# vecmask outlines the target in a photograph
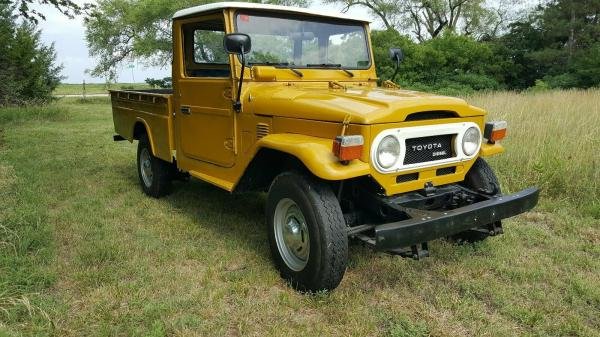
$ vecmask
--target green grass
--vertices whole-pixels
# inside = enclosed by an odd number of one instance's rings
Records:
[[[104,83],[86,83],[85,88],[86,94],[106,94],[108,90],[129,89],[149,89],[150,87],[145,83],[112,83],[108,85]],[[73,84],[67,84],[61,83],[56,89],[53,93],[55,96],[70,95],[83,95],[83,83]]]
[[[488,107],[493,116],[506,117],[511,125],[506,154],[492,161],[507,192],[538,182],[544,188],[541,203],[536,210],[505,222],[506,234],[473,246],[456,246],[442,240],[431,242],[432,256],[420,262],[374,252],[359,245],[351,245],[349,267],[339,288],[330,294],[303,295],[288,288],[271,265],[263,218],[264,194],[232,195],[199,181],[176,184],[173,195],[157,200],[142,195],[135,170],[135,146],[126,142],[112,143],[112,120],[107,98],[86,102],[65,98],[49,108],[0,109],[0,336],[186,336],[190,335],[321,336],[600,336],[600,228],[593,212],[581,212],[585,207],[598,202],[598,184],[590,180],[598,175],[597,155],[580,148],[582,144],[597,144],[599,127],[598,91],[518,95],[501,93],[474,97],[474,103]],[[568,157],[572,164],[557,162],[555,157]],[[568,139],[575,132],[585,140]],[[538,147],[524,150],[526,142]],[[562,141],[565,148],[555,148]]]

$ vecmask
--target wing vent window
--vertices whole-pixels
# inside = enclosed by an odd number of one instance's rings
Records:
[[[257,140],[258,140],[266,136],[270,133],[270,125],[265,123],[258,123],[256,127],[256,136]]]

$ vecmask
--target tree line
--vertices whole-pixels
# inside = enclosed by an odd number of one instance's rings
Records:
[[[556,88],[587,88],[600,86],[600,0],[540,0],[535,6],[525,6],[520,0],[321,0],[347,9],[360,8],[368,11],[384,28],[371,31],[375,61],[381,81],[389,79],[394,71],[394,63],[389,59],[388,50],[392,47],[403,48],[405,58],[395,81],[402,87],[450,94],[465,93],[481,90],[516,90]],[[89,53],[99,61],[90,74],[115,81],[118,65],[135,59],[156,66],[169,66],[171,62],[171,16],[179,9],[213,1],[182,0],[176,1],[137,0],[99,0],[93,5],[81,5],[69,0],[39,0],[39,4],[55,7],[67,16],[84,15]],[[5,65],[0,71],[0,105],[29,99],[47,100],[60,80],[60,67],[56,63],[53,46],[42,46],[35,24],[45,16],[31,5],[34,0],[0,0],[0,62]],[[270,0],[262,2],[295,6],[308,6],[311,0]]]
[[[453,16],[453,6],[437,7],[440,12],[426,11],[427,7],[420,6],[421,16],[391,22],[402,22],[413,27],[412,34],[390,25],[386,30],[371,32],[379,76],[389,78],[393,71],[393,63],[387,59],[387,48],[397,46],[402,47],[406,56],[399,73],[398,82],[406,87],[452,93],[482,90],[514,90],[556,88],[587,88],[600,86],[600,0],[555,0],[538,5],[513,20],[507,20],[508,12],[486,11],[482,6],[478,12],[483,14],[483,18],[477,19],[476,15],[468,14],[473,8],[458,11],[464,18]],[[446,4],[468,4],[466,0],[448,0]],[[474,29],[483,21],[489,22],[481,29]]]
[[[383,23],[385,29],[372,31],[372,41],[378,73],[382,81],[390,78],[394,67],[388,56],[389,47],[402,47],[406,56],[396,81],[404,87],[450,93],[483,90],[523,90],[531,87],[542,88],[588,88],[600,85],[600,0],[553,0],[541,2],[535,6],[525,6],[521,0],[322,0],[326,3],[341,5],[345,8],[363,8]],[[128,0],[101,0],[87,21],[87,36],[91,54],[101,60],[91,73],[98,76],[113,77],[115,65],[129,58],[140,58],[152,65],[166,66],[170,63],[171,51],[170,18],[175,11],[186,6],[197,5],[198,1],[160,2],[149,0],[134,0],[135,6]],[[308,5],[307,0],[270,0],[271,3],[300,6]]]

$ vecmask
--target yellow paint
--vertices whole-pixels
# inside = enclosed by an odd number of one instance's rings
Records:
[[[207,20],[223,20],[226,32],[233,32],[233,8],[220,12],[174,20],[173,26],[173,95],[141,94],[139,99],[118,98],[122,91],[112,91],[115,131],[129,140],[133,140],[133,124],[140,120],[147,126],[154,155],[171,162],[176,152],[178,167],[196,177],[232,192],[259,150],[266,148],[287,153],[296,157],[316,176],[328,180],[340,180],[369,175],[383,187],[387,195],[422,189],[425,183],[441,185],[462,181],[475,160],[399,173],[381,174],[371,165],[370,150],[373,140],[381,131],[392,128],[462,122],[474,122],[483,129],[485,111],[472,106],[460,99],[394,88],[381,88],[376,85],[377,77],[374,64],[368,69],[351,71],[356,75],[352,78],[338,69],[301,69],[304,77],[299,77],[288,69],[265,66],[246,68],[241,98],[243,111],[237,113],[232,108],[241,71],[239,58],[230,54],[229,65],[225,66],[232,74],[228,77],[191,77],[186,75],[183,30]],[[362,157],[345,165],[341,164],[332,153],[332,140],[343,133],[343,120],[351,120],[344,133],[363,135],[365,142]],[[456,117],[404,122],[410,114],[429,111],[452,111]],[[482,144],[480,156],[486,156],[502,153],[502,145]],[[396,183],[397,175],[418,172],[418,180]],[[457,170],[452,174],[438,176],[435,170],[452,166]],[[181,113],[181,107],[189,109],[190,115]],[[223,66],[207,65],[211,69],[221,69]]]
[[[346,165],[341,164],[332,153],[332,140],[296,134],[274,134],[263,138],[258,141],[258,148],[267,148],[281,151],[292,155],[301,160],[308,169],[318,177],[327,180],[342,180],[365,175],[370,171],[369,164],[359,160],[352,160]]]
[[[144,93],[111,91],[111,96],[113,115],[113,119],[116,133],[122,136],[131,142],[133,141],[133,134],[136,123],[141,123],[146,129],[149,139],[153,155],[164,160],[171,162],[172,158],[171,153],[174,148],[173,121],[170,111],[172,111],[172,104],[171,95]]]
[[[277,81],[277,75],[278,71],[275,67],[261,66],[255,66],[253,67],[252,68],[252,77],[255,81],[260,82],[268,82]]]
[[[497,143],[493,144],[483,143],[480,150],[480,156],[485,156],[483,157],[491,156],[503,153],[505,150],[503,146],[501,144]]]

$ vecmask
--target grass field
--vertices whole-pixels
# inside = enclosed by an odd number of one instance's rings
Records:
[[[0,109],[0,336],[187,336],[192,335],[225,336],[600,336],[600,155],[600,90],[527,94],[502,93],[477,95],[469,100],[490,110],[491,116],[508,119],[510,130],[506,155],[491,160],[507,193],[532,184],[544,188],[540,206],[534,211],[504,222],[506,234],[473,246],[457,246],[441,240],[430,243],[432,256],[419,262],[370,251],[359,245],[351,245],[348,270],[339,288],[330,294],[303,295],[288,288],[271,265],[263,218],[264,194],[232,195],[199,181],[176,184],[174,194],[156,201],[141,194],[135,169],[135,146],[126,142],[114,143],[111,116],[107,98],[90,99],[86,103],[66,98],[47,108]]]
[[[145,83],[112,83],[108,85],[104,83],[86,83],[85,88],[85,94],[106,94],[111,89],[146,89],[151,88]],[[75,84],[69,84],[61,83],[56,89],[53,93],[55,96],[70,95],[83,95],[83,83]]]

